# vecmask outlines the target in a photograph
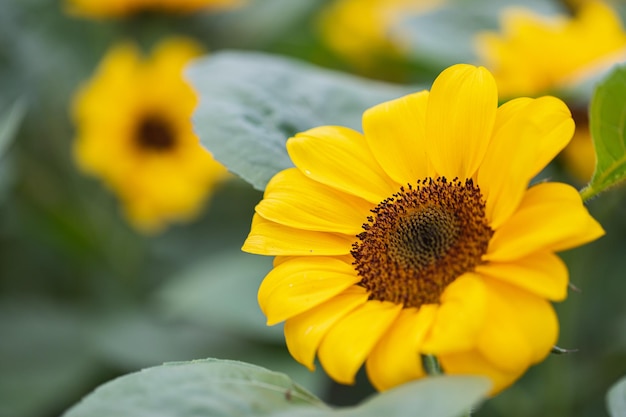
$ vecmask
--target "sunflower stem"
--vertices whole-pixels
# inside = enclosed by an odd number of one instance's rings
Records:
[[[424,369],[428,375],[433,376],[443,375],[444,374],[439,362],[436,356],[432,355],[421,355],[422,362]],[[461,417],[472,417],[472,409],[468,409]]]
[[[428,375],[434,376],[439,375],[443,375],[443,372],[439,363],[438,359],[433,355],[422,355],[422,362],[425,370]]]

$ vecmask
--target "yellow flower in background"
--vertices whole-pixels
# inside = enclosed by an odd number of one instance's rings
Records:
[[[567,169],[576,176],[580,182],[589,182],[594,172],[596,163],[594,147],[588,125],[577,129],[570,143],[562,152],[563,161]]]
[[[501,94],[506,97],[521,95],[535,96],[547,91],[556,92],[574,86],[589,77],[602,72],[614,64],[626,59],[626,33],[617,14],[607,4],[597,1],[579,1],[576,5],[576,17],[557,16],[546,17],[518,8],[508,9],[502,18],[502,33],[484,33],[478,36],[478,51],[486,66],[493,71]],[[578,127],[572,143],[562,154],[565,165],[580,181],[590,180],[595,164],[594,152],[585,112],[579,111],[584,117],[576,120]]]
[[[603,3],[596,1],[583,3],[575,17],[558,16],[552,17],[541,16],[530,11],[518,8],[513,8],[506,10],[501,21],[503,33],[482,33],[477,37],[478,51],[483,63],[494,73],[501,95],[505,97],[524,95],[536,96],[547,91],[559,90],[576,84],[582,80],[626,59],[626,34],[618,16],[610,7]]]
[[[427,12],[445,1],[443,0],[337,0],[322,13],[319,23],[321,36],[331,49],[356,65],[367,68],[373,65],[381,58],[399,55],[403,53],[404,41],[401,34],[393,28],[409,15]]]
[[[135,45],[128,43],[117,46],[106,55],[92,79],[82,87],[75,98],[72,114],[78,131],[74,147],[75,158],[81,170],[99,178],[120,197],[129,220],[139,229],[148,232],[157,231],[171,221],[181,221],[193,218],[215,186],[227,176],[227,172],[200,144],[192,129],[191,116],[197,102],[196,94],[183,78],[182,69],[189,61],[201,53],[200,47],[192,41],[178,38],[163,42],[157,46],[150,57],[143,57]]]
[[[175,13],[188,13],[206,9],[218,9],[229,8],[241,4],[243,0],[66,0],[66,5],[67,11],[71,14],[80,15],[90,17],[102,17],[106,18],[127,16],[145,11],[155,11]]]
[[[364,362],[372,384],[381,391],[424,375],[419,354],[437,355],[446,374],[482,374],[493,380],[493,394],[511,384],[531,365],[544,359],[558,338],[558,321],[550,301],[564,300],[569,278],[566,266],[555,252],[581,245],[604,235],[601,226],[588,214],[576,189],[563,183],[544,182],[528,187],[530,182],[569,141],[575,128],[566,104],[553,97],[515,99],[499,107],[496,84],[487,69],[458,64],[445,70],[435,81],[431,89],[377,105],[363,113],[363,134],[345,127],[327,126],[312,129],[287,140],[287,150],[296,167],[279,172],[268,184],[262,201],[258,204],[243,251],[275,256],[274,269],[265,277],[257,297],[270,325],[285,321],[285,339],[293,358],[313,370],[316,354],[327,373],[338,382],[351,383]]]

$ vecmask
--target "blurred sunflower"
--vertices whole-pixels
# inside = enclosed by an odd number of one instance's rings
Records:
[[[319,18],[319,27],[322,38],[332,50],[356,66],[367,70],[375,66],[378,62],[401,57],[405,54],[404,40],[401,31],[396,30],[398,24],[410,14],[425,13],[442,4],[446,0],[337,0],[325,9]]]
[[[513,8],[506,10],[502,19],[502,33],[481,33],[477,38],[478,52],[484,63],[494,74],[501,94],[505,97],[524,95],[535,96],[549,91],[555,93],[576,85],[593,76],[601,73],[614,64],[626,59],[626,34],[619,17],[608,5],[598,1],[585,1],[575,7],[577,14],[573,17],[561,16],[545,17],[523,9]],[[591,177],[595,164],[593,147],[588,129],[586,111],[582,110],[574,113],[582,117],[576,119],[578,128],[571,145],[563,155],[566,164],[577,177],[584,181]]]
[[[66,0],[66,8],[68,13],[72,14],[98,18],[124,17],[145,11],[155,11],[175,13],[188,13],[206,9],[220,9],[229,8],[241,4],[243,0]]]
[[[263,200],[258,204],[243,251],[276,256],[273,270],[266,276],[257,296],[270,325],[283,321],[288,349],[296,360],[313,370],[316,353],[326,372],[340,383],[353,383],[355,374],[365,361],[368,376],[377,389],[382,390],[425,375],[419,354],[436,355],[447,374],[483,374],[493,380],[493,394],[511,384],[531,365],[544,359],[558,338],[558,321],[550,302],[566,298],[569,271],[555,253],[599,238],[605,232],[586,210],[577,191],[567,184],[544,182],[528,187],[530,181],[568,143],[575,127],[565,103],[553,97],[514,99],[498,108],[497,86],[488,70],[460,64],[445,70],[436,80],[431,89],[378,105],[363,113],[363,134],[347,128],[330,126],[314,128],[287,140],[287,150],[296,167],[279,172],[268,184]]]
[[[73,108],[73,117],[78,131],[74,146],[74,156],[82,171],[98,177],[120,197],[125,213],[132,224],[142,231],[153,232],[160,230],[167,222],[188,220],[194,217],[201,208],[204,201],[218,183],[227,177],[226,169],[215,161],[200,144],[192,129],[191,116],[197,102],[196,94],[183,78],[182,71],[185,64],[201,53],[200,46],[189,40],[180,38],[164,41],[156,47],[151,57],[142,57],[137,47],[129,43],[116,46],[105,56],[93,78],[76,93]]]
[[[626,58],[626,34],[616,13],[604,3],[598,2],[583,3],[575,17],[559,16],[547,17],[519,8],[506,9],[502,19],[502,33],[480,33],[477,38],[478,53],[496,79],[502,96],[509,97],[523,94],[532,96],[570,86],[587,77],[595,74]]]

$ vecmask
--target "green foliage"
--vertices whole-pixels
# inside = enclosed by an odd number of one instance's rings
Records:
[[[0,416],[36,416],[40,410],[54,408],[59,405],[59,399],[71,392],[76,395],[81,394],[81,387],[88,382],[95,368],[92,352],[85,345],[83,321],[74,309],[52,304],[22,300],[0,300],[0,368],[2,372],[0,379]]]
[[[10,144],[17,132],[19,126],[25,114],[26,110],[25,102],[22,100],[17,100],[9,110],[4,112],[4,114],[0,115],[0,158],[5,154]]]
[[[339,125],[359,129],[362,113],[370,106],[421,89],[416,87],[398,86],[364,79],[320,68],[287,58],[252,52],[219,52],[195,62],[188,71],[188,76],[200,97],[200,103],[194,115],[195,128],[204,146],[212,152],[216,159],[261,191],[274,174],[293,165],[285,149],[285,140],[301,131],[321,125]]]
[[[157,299],[161,309],[170,317],[188,320],[226,329],[230,332],[282,344],[283,336],[282,328],[278,326],[269,328],[265,326],[265,319],[258,306],[256,294],[259,285],[264,277],[271,268],[272,262],[271,257],[251,256],[236,249],[217,253],[184,269],[160,289]],[[225,296],[232,294],[238,301],[233,303],[233,297]]]
[[[373,397],[358,406],[327,412],[319,412],[308,414],[303,414],[302,417],[308,416],[315,417],[402,417],[406,416],[443,417],[458,417],[474,407],[486,396],[491,383],[484,377],[472,376],[441,376],[439,377],[432,377],[408,383]],[[286,413],[280,415],[286,417]]]
[[[208,14],[202,28],[207,31],[211,38],[220,39],[222,48],[249,48],[259,49],[281,40],[284,35],[285,31],[302,29],[301,24],[323,4],[320,0],[264,0],[262,1],[250,1],[245,7],[233,9],[227,13],[214,15]]]
[[[611,388],[607,394],[607,406],[609,413],[611,417],[626,417],[626,377],[624,377],[614,385]]]
[[[151,368],[119,378],[99,388],[93,393],[67,412],[63,417],[105,417],[114,416],[137,417],[142,416],[183,417],[199,416],[214,417],[259,416],[300,405],[324,409],[325,405],[317,398],[282,374],[269,371],[263,368],[239,362],[208,359],[183,363],[173,363]]]
[[[623,181],[626,177],[626,102],[624,98],[626,94],[626,66],[618,66],[597,86],[590,105],[590,129],[593,140],[596,156],[596,167],[592,178],[586,189],[582,191],[583,197],[587,199]]]
[[[407,384],[374,397],[358,406],[335,410],[330,409],[320,400],[296,384],[285,375],[241,362],[208,359],[198,361],[166,364],[119,378],[102,386],[66,413],[63,417],[106,417],[114,415],[129,417],[147,416],[178,417],[294,416],[299,417],[398,417],[407,415],[407,410],[413,410],[410,414],[431,417],[455,417],[478,403],[487,394],[490,384],[484,377],[459,376],[435,377]]]

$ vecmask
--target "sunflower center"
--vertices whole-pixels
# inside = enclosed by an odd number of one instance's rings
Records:
[[[176,142],[176,138],[175,133],[170,124],[162,118],[154,115],[148,115],[141,120],[137,127],[135,138],[138,146],[142,149],[146,150],[161,151],[166,151],[172,149]]]
[[[449,182],[444,176],[436,179],[429,178],[418,182],[416,187],[409,185],[407,190],[403,186],[398,193],[381,203],[372,210],[373,214],[363,226],[364,231],[357,236],[359,240],[353,246],[352,253],[356,270],[361,277],[360,285],[367,289],[371,299],[399,303],[407,307],[418,307],[424,304],[438,303],[441,295],[447,286],[463,273],[471,271],[480,263],[493,233],[485,216],[485,205],[479,188],[470,179],[463,182],[456,180]]]

